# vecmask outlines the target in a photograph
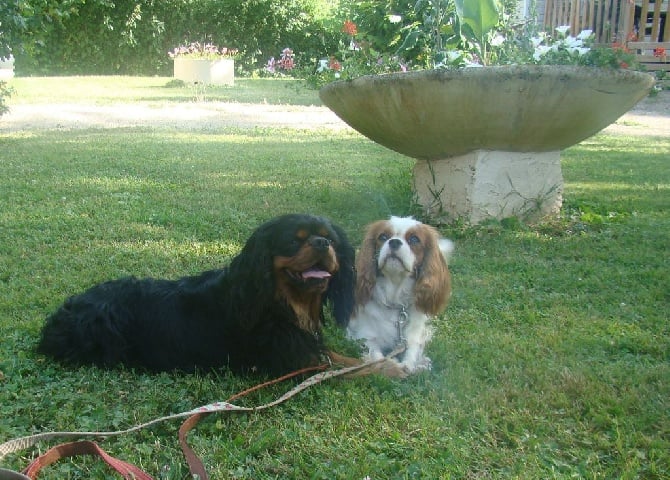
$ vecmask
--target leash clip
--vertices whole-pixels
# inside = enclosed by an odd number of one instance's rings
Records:
[[[398,318],[396,324],[397,331],[398,345],[407,348],[407,339],[405,333],[405,328],[408,322],[408,313],[406,308],[404,305],[400,305],[399,308]]]

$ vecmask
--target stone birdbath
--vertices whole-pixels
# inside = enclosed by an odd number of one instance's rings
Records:
[[[474,224],[487,220],[516,216],[523,219],[535,218],[558,212],[562,203],[563,181],[560,164],[560,151],[593,135],[619,118],[648,93],[654,81],[651,76],[637,72],[586,67],[525,65],[521,66],[500,66],[451,70],[431,70],[368,76],[330,83],[319,90],[322,101],[349,125],[372,140],[393,150],[417,159],[414,169],[414,190],[419,202],[429,215],[440,221],[462,220]]]

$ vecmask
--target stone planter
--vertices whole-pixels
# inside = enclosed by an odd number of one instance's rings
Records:
[[[0,80],[6,80],[10,79],[14,77],[14,58],[11,54],[9,58],[0,58]]]
[[[434,70],[361,77],[351,81],[338,81],[324,86],[319,93],[322,101],[350,126],[369,138],[389,148],[417,159],[414,171],[414,188],[419,203],[437,220],[451,221],[461,219],[471,223],[514,216],[525,218],[545,215],[559,210],[562,202],[563,181],[560,166],[560,151],[591,136],[613,122],[647,94],[653,84],[652,76],[636,72],[585,67],[551,66],[502,66],[453,70]]]
[[[180,57],[174,58],[174,78],[190,83],[198,83],[214,85],[234,85],[234,59],[230,58],[225,58],[214,60]]]
[[[30,480],[29,477],[21,473],[14,471],[0,468],[0,480]]]

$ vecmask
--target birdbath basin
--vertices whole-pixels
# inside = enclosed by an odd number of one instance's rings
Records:
[[[328,84],[319,91],[322,101],[349,125],[372,140],[393,150],[417,159],[414,169],[414,189],[420,204],[436,219],[447,220],[461,219],[473,224],[493,218],[542,216],[559,210],[562,202],[563,181],[560,165],[560,151],[593,135],[620,117],[648,93],[654,81],[651,76],[637,72],[587,67],[529,65],[422,71],[367,76]]]

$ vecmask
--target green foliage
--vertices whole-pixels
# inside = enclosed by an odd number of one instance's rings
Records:
[[[8,112],[9,108],[6,102],[8,98],[13,94],[13,88],[9,87],[6,81],[0,81],[0,117]]]
[[[347,19],[353,21],[357,28],[360,35],[363,39],[361,47],[369,49],[373,51],[385,53],[393,53],[399,46],[402,41],[403,22],[411,22],[415,18],[414,7],[415,1],[391,0],[381,1],[364,1],[349,0],[340,2],[340,8],[337,20],[340,22],[332,27],[338,31],[342,31],[342,21]],[[393,20],[398,16],[398,21]]]
[[[454,18],[455,10],[454,2],[450,0],[419,0],[410,11],[406,12],[403,22],[404,26],[402,30],[405,37],[396,54],[417,66],[430,68],[435,64],[440,62],[443,57],[443,52],[446,44],[454,38],[455,32],[449,20]]]
[[[455,0],[456,11],[461,23],[462,30],[470,37],[479,43],[484,43],[489,32],[496,27],[499,21],[501,12],[501,6],[499,1],[495,0],[468,1],[462,0]]]
[[[626,69],[638,68],[639,66],[636,55],[624,46],[619,44],[614,44],[611,46],[595,46],[591,48],[590,52],[586,55],[581,64],[592,66],[609,67],[615,69],[621,68]]]
[[[97,73],[102,74],[141,72],[148,74],[155,74],[168,67],[169,59],[166,54],[170,48],[166,45],[165,20],[161,18],[161,14],[175,14],[165,8],[170,2],[153,2],[149,0],[140,0],[136,2],[88,2],[79,9],[78,15],[71,18],[53,31],[40,51],[26,57],[17,57],[17,63],[25,73],[72,74]]]
[[[324,42],[321,48],[308,55],[296,50],[299,59],[298,63],[300,67],[293,74],[307,80],[308,85],[318,88],[324,84],[339,78],[354,78],[360,75],[386,73],[401,70],[405,63],[396,52],[404,38],[402,18],[407,19],[414,17],[413,2],[398,0],[389,0],[381,2],[367,1],[343,0],[324,25],[330,34],[329,42]],[[345,32],[347,24],[353,25],[355,32]]]
[[[380,24],[389,23],[387,18],[396,17],[400,20],[394,27],[399,35],[399,39],[393,41],[393,45],[400,45],[397,49],[388,45],[377,50],[370,48],[371,42],[365,29],[360,29],[354,40],[360,49],[349,51],[341,47],[334,57],[338,60],[339,72],[321,72],[314,83],[318,84],[338,78],[354,78],[363,74],[373,74],[391,71],[431,68],[458,68],[468,66],[527,64],[577,65],[618,68],[635,68],[635,56],[621,45],[603,46],[594,46],[592,31],[581,32],[576,38],[568,35],[564,31],[544,32],[542,26],[532,21],[519,22],[510,12],[517,7],[513,0],[479,0],[475,1],[453,0],[419,0],[412,5],[395,5],[398,14],[376,19]]]
[[[233,0],[222,2],[215,0],[135,0],[131,2],[113,2],[109,0],[70,0],[71,8],[45,29],[35,25],[29,11],[0,10],[0,22],[3,26],[9,18],[23,26],[14,28],[12,40],[26,44],[30,41],[40,47],[16,51],[18,73],[23,74],[169,74],[173,65],[167,53],[177,46],[193,42],[210,43],[240,50],[239,66],[253,71],[279,50],[292,45],[308,58],[316,58],[329,42],[330,36],[324,27],[324,15],[329,13],[323,5],[329,2],[318,0]],[[18,6],[28,3],[15,0]]]
[[[315,86],[337,78],[351,78],[365,74],[441,66],[461,66],[473,62],[483,64],[534,63],[531,37],[542,29],[531,23],[517,24],[509,13],[515,4],[514,0],[386,0],[382,1],[270,0],[135,0],[127,2],[108,0],[9,0],[0,5],[0,56],[12,46],[18,75],[105,74],[171,74],[172,62],[166,53],[192,42],[209,43],[239,50],[236,65],[238,73],[268,74],[263,68],[270,57],[278,58],[283,48],[291,48],[295,54],[295,69],[281,73],[306,78]],[[544,57],[540,63],[579,64],[615,67],[632,66],[633,56],[621,49],[599,47],[586,57],[564,50],[558,54]],[[322,58],[343,66],[341,70],[314,75]],[[345,19],[357,25],[356,36],[343,34],[342,26]]]
[[[6,57],[11,51],[16,57],[36,54],[48,43],[53,33],[78,15],[79,9],[86,4],[105,5],[109,0],[5,0],[0,5],[0,57]]]
[[[477,1],[467,0],[455,0],[456,11],[461,29],[461,34],[465,36],[466,40],[474,44],[477,48],[480,58],[487,59],[487,52],[490,41],[490,35],[493,30],[499,23],[502,11],[502,6],[500,0],[481,0]]]

